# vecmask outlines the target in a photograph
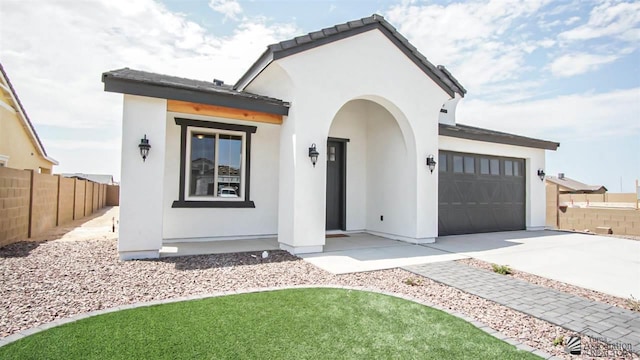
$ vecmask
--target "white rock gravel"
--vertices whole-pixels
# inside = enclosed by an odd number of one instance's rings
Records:
[[[117,257],[116,240],[104,238],[97,240],[60,240],[37,243],[17,243],[0,249],[0,337],[5,337],[16,332],[76,314],[133,303],[251,288],[322,284],[367,287],[406,295],[433,303],[469,316],[510,337],[532,347],[563,358],[572,359],[579,358],[565,354],[561,346],[555,347],[551,344],[556,337],[570,334],[567,330],[497,304],[424,278],[420,286],[407,286],[403,281],[415,275],[399,269],[342,275],[332,275],[283,251],[271,251],[268,258],[262,259],[260,252],[169,258],[152,261],[119,261]]]

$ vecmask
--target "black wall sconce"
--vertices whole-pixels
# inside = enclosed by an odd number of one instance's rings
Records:
[[[546,173],[545,175],[545,173],[543,169],[538,169],[537,174],[541,181],[544,181]]]
[[[429,169],[432,174],[434,170],[437,163],[434,158],[434,155],[429,155],[426,159],[426,164],[429,168]]]
[[[309,151],[308,153],[314,168],[316,164],[319,154],[319,153],[316,148],[316,144],[314,142],[310,148],[309,146]]]
[[[147,155],[148,157],[149,150],[151,147],[145,133],[145,135],[141,140],[141,141],[139,145],[140,153],[144,163],[146,160]]]

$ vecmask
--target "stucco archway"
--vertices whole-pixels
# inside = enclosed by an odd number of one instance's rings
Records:
[[[345,152],[344,196],[343,211],[344,223],[341,230],[354,231],[365,231],[393,238],[412,236],[415,226],[416,169],[415,164],[415,136],[407,119],[400,109],[382,97],[376,96],[362,96],[346,102],[336,113],[328,130],[328,140],[338,139],[345,142]],[[326,214],[328,227],[334,211],[340,211],[331,199],[335,194],[333,187],[336,182],[332,180],[332,146],[327,146],[326,162],[327,188]]]

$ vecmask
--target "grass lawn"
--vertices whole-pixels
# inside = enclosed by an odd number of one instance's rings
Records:
[[[437,310],[405,300],[369,292],[319,288],[315,289],[297,289],[227,296],[126,310],[85,319],[41,332],[0,348],[0,359],[353,359],[453,359],[457,358],[480,359],[540,359],[535,355],[517,350],[512,346],[489,335],[462,320]]]

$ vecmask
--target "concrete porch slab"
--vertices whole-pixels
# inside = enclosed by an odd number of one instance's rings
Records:
[[[323,253],[307,254],[299,256],[306,261],[324,270],[334,274],[340,274],[388,269],[404,266],[461,259],[468,256],[448,253],[444,251],[423,246],[384,238],[364,233],[349,234],[349,237],[328,238]]]
[[[279,245],[276,238],[266,238],[262,239],[240,240],[209,241],[205,242],[180,242],[164,244],[160,251],[160,257],[170,257],[196,255],[216,254],[240,252],[265,251],[279,250]]]

